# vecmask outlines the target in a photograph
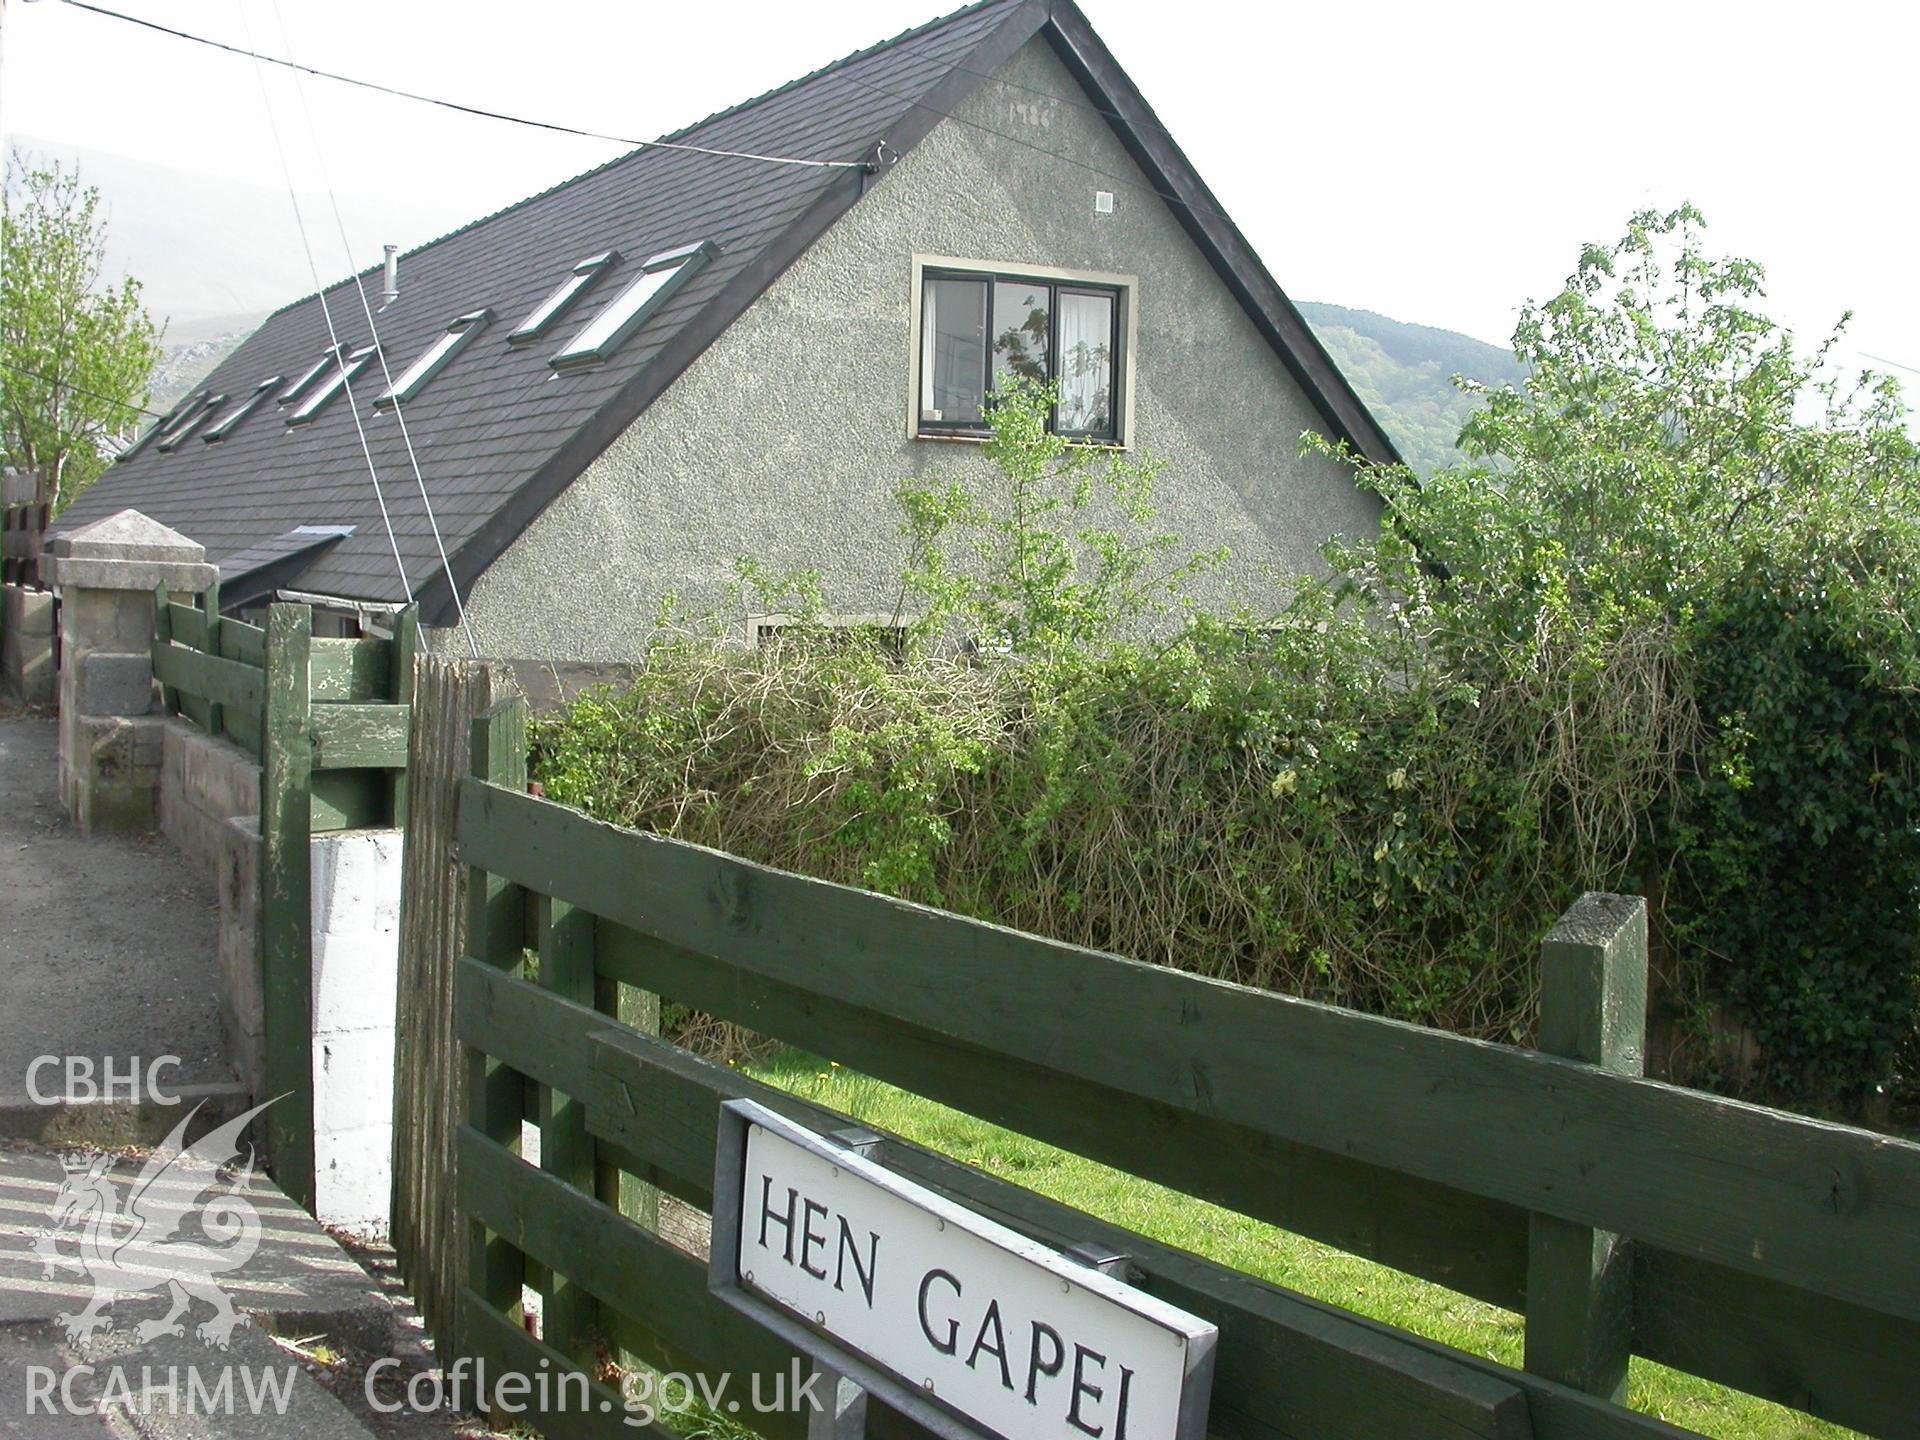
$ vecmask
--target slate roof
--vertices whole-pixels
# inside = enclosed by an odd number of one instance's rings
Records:
[[[290,586],[294,578],[306,572],[321,552],[351,537],[353,526],[300,526],[281,535],[223,556],[217,563],[221,585],[220,603],[223,609],[253,604],[270,597],[273,592]]]
[[[645,147],[402,256],[398,300],[377,318],[388,365],[395,377],[460,315],[491,306],[496,322],[404,407],[406,422],[462,592],[528,523],[799,255],[870,188],[884,188],[885,172],[806,168]],[[1045,33],[1065,63],[1115,117],[1115,130],[1164,193],[1196,201],[1175,209],[1339,434],[1373,458],[1393,459],[1392,446],[1069,0],[983,0],[663,139],[715,148],[849,161],[906,151],[1035,34]],[[406,599],[349,405],[338,395],[310,426],[290,430],[271,401],[215,445],[191,437],[169,454],[144,445],[83,494],[61,518],[66,529],[131,506],[199,540],[215,562],[309,524],[353,526],[353,535],[316,550],[298,588],[368,600]],[[384,385],[376,364],[353,387],[412,591],[428,623],[448,623],[451,607],[432,532],[394,415],[370,404]],[[720,252],[601,366],[556,377],[548,362],[560,342],[623,288],[646,256],[705,239]],[[319,298],[311,295],[271,315],[204,383],[236,404],[266,377],[301,375],[331,343]],[[505,336],[585,258],[614,248],[626,259],[536,344],[509,348]],[[325,292],[340,339],[351,350],[372,338],[352,277]],[[379,270],[361,277],[377,305]]]

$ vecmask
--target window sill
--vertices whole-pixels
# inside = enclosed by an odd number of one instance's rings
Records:
[[[947,443],[967,445],[984,445],[990,443],[992,437],[988,435],[928,432],[917,432],[910,435],[910,439],[918,442]],[[1067,443],[1070,448],[1126,453],[1131,449],[1127,443],[1068,438]]]

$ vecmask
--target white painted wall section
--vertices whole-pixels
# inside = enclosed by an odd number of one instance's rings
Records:
[[[382,829],[315,835],[311,839],[316,1217],[326,1224],[369,1235],[385,1235],[389,1221],[391,1174],[393,1082],[401,876],[402,831]]]

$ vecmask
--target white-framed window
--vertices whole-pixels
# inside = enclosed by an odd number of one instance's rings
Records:
[[[767,613],[747,616],[745,639],[750,648],[759,649],[775,645],[786,639],[810,640],[816,643],[843,643],[858,639],[873,641],[881,650],[896,656],[904,652],[908,627],[892,614],[839,614],[804,618],[782,613]]]
[[[1127,275],[915,255],[912,269],[910,437],[975,439],[987,436],[986,409],[994,389],[1014,375],[1057,384],[1060,395],[1049,425],[1057,434],[1093,443],[1120,446],[1130,444],[1133,342],[1137,281]]]
[[[494,314],[489,307],[455,318],[444,333],[399,377],[392,382],[392,387],[375,398],[375,407],[384,408],[411,402],[420,390],[491,322]]]
[[[201,436],[203,442],[213,444],[222,442],[281,385],[284,377],[276,375],[259,382],[249,396],[243,399],[225,414],[219,422]]]
[[[526,344],[543,335],[552,325],[583,293],[612,268],[621,262],[619,251],[609,250],[579,261],[565,280],[538,305],[507,337],[510,345]]]
[[[641,264],[640,273],[619,292],[550,359],[549,364],[559,372],[600,364],[650,319],[652,315],[718,251],[709,240],[652,255]]]
[[[287,417],[286,423],[291,427],[303,426],[312,422],[335,394],[349,385],[378,353],[377,347],[370,345],[355,351],[343,361],[334,361],[332,373],[306,396]]]

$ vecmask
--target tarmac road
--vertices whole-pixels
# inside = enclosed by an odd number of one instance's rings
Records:
[[[0,1135],[34,1136],[46,1109],[29,1099],[28,1070],[39,1056],[61,1056],[61,1064],[37,1071],[36,1086],[43,1094],[66,1088],[67,1057],[76,1057],[75,1071],[91,1060],[96,1084],[109,1058],[118,1074],[162,1056],[178,1056],[180,1064],[158,1075],[166,1089],[233,1081],[214,1000],[218,910],[213,882],[159,835],[82,837],[68,822],[58,798],[56,721],[42,714],[0,714]]]

